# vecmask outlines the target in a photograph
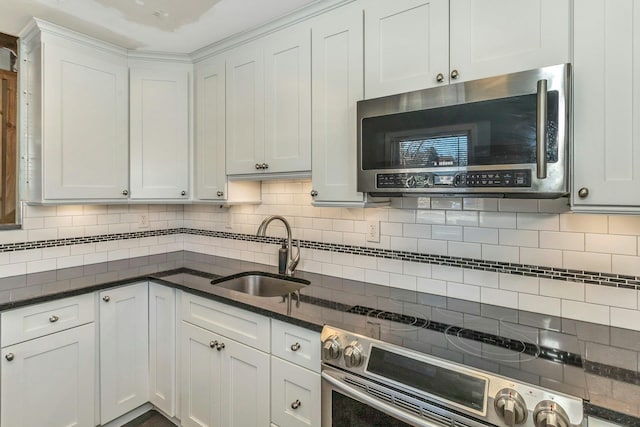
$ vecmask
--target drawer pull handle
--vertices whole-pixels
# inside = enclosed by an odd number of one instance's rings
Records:
[[[290,347],[291,351],[295,352],[299,350],[301,347],[301,346],[297,341],[296,343],[291,345]]]
[[[13,361],[14,359],[14,355],[13,353],[9,353],[5,355],[5,357],[7,361]]]
[[[291,408],[295,410],[299,408],[301,406],[301,402],[299,400],[295,400],[295,401],[291,403]]]
[[[53,315],[51,316],[50,316],[49,320],[51,323],[55,323],[56,322],[60,319],[58,318],[60,317]]]
[[[105,295],[102,299],[104,300],[102,301],[108,302],[110,301],[110,297],[107,295]]]

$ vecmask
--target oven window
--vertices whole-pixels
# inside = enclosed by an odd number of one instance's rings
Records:
[[[362,120],[362,166],[364,170],[381,169],[433,168],[444,168],[487,165],[532,164],[536,162],[536,128],[537,98],[536,94],[513,97],[367,118]],[[558,109],[559,93],[551,90],[548,94],[547,138],[547,163],[558,162]]]
[[[332,393],[332,427],[410,427],[411,426],[356,400],[334,391]]]
[[[388,378],[397,382],[459,404],[473,410],[484,411],[484,403],[486,380],[468,375],[388,351],[372,346],[367,371]]]

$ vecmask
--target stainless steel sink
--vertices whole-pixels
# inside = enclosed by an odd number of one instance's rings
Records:
[[[261,272],[247,272],[232,276],[214,280],[211,283],[216,286],[227,289],[255,296],[264,297],[271,297],[282,296],[296,292],[310,284],[310,282],[302,279],[292,278]]]

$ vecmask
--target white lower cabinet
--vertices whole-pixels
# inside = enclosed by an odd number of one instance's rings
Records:
[[[181,345],[181,364],[182,368],[181,383],[181,421],[183,427],[208,427],[213,426],[236,427],[263,426],[269,424],[269,355],[262,352],[186,322],[182,322]]]
[[[9,427],[32,427],[36,426],[59,427],[81,427],[94,425],[95,362],[95,327],[94,322],[3,348],[2,360],[0,425]]]
[[[166,414],[172,417],[176,415],[176,349],[175,344],[176,338],[176,290],[169,287],[149,282],[149,382],[150,402]]]
[[[271,361],[272,378],[271,383],[271,400],[272,422],[281,427],[314,426],[320,426],[321,416],[321,407],[320,403],[321,391],[321,379],[319,374],[309,370],[272,356]]]
[[[146,281],[137,284],[105,290],[99,294],[100,348],[100,397],[101,423],[104,424],[148,402],[149,398],[149,358],[148,285]]]

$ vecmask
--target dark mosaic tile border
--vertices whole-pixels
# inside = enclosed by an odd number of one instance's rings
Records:
[[[467,258],[374,248],[331,243],[326,243],[304,240],[300,240],[299,244],[303,248],[397,260],[431,264],[524,276],[605,286],[636,290],[640,290],[640,276],[636,276],[548,267]],[[253,242],[279,244],[282,239],[274,237],[259,237],[254,235],[187,228],[174,228],[162,230],[153,230],[92,236],[14,243],[0,244],[0,252],[8,252],[64,246],[95,243],[118,240],[126,240],[149,237],[165,236],[179,234],[186,234]]]
[[[585,415],[596,417],[625,426],[640,426],[640,418],[609,409],[594,405],[585,400],[583,407]]]
[[[396,322],[459,337],[521,353],[527,354],[538,358],[581,368],[583,367],[583,361],[580,355],[573,353],[495,335],[470,329],[422,318],[395,313],[357,305],[348,310],[347,312],[375,318],[385,320]]]
[[[640,372],[618,367],[608,365],[588,360],[584,360],[584,367],[586,372],[599,376],[635,385],[640,387]]]

